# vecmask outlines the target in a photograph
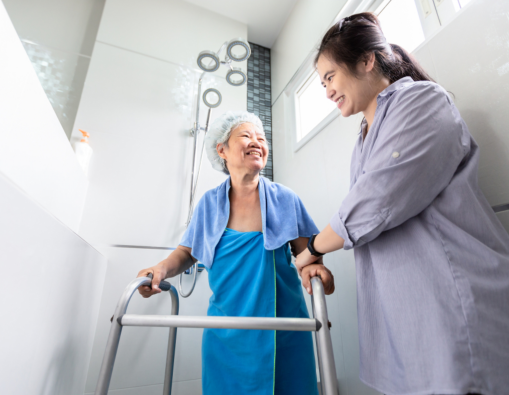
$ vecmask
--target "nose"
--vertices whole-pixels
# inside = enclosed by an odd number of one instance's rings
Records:
[[[333,98],[335,94],[336,93],[334,89],[333,89],[328,86],[327,85],[326,92],[326,96],[329,100],[333,100]]]
[[[251,140],[249,146],[254,148],[258,148],[262,146],[261,145],[259,141],[257,136],[253,136],[255,137],[251,137]]]

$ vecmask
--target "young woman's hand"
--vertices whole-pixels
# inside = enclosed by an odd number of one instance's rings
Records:
[[[301,253],[297,255],[295,265],[300,275],[302,270],[302,269],[308,265],[309,265],[316,262],[321,258],[319,257],[313,256],[307,248],[305,248]]]
[[[332,294],[335,290],[334,277],[328,268],[327,268],[322,264],[312,264],[305,266],[301,272],[302,284],[308,293],[312,296],[311,277],[320,277],[322,281],[324,288],[325,294],[328,295]]]

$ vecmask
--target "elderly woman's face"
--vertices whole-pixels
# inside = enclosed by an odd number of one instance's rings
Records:
[[[247,170],[250,172],[259,172],[265,167],[268,155],[268,145],[264,134],[259,132],[252,123],[244,123],[232,130],[230,137],[228,141],[228,146],[220,144],[218,144],[216,149],[221,157],[226,160],[228,169],[231,175],[237,172],[244,172]]]

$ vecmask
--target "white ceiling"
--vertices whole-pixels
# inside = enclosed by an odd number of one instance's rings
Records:
[[[184,0],[187,2],[217,13],[248,25],[248,39],[250,42],[271,48],[284,25],[294,6],[298,0]]]

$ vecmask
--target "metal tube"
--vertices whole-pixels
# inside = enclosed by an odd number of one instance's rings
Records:
[[[332,345],[328,323],[328,319],[325,296],[324,290],[322,282],[318,277],[313,277],[311,281],[313,293],[313,310],[315,319],[322,323],[321,328],[316,332],[317,352],[318,356],[322,390],[324,395],[338,395],[338,385]]]
[[[194,183],[194,187],[191,196],[190,210],[189,208],[187,223],[190,223],[194,209],[194,200],[199,179],[202,163],[204,148],[205,143],[203,140],[200,156],[199,163],[197,171],[196,182]],[[207,116],[206,125],[204,131],[204,135],[203,139],[205,139],[206,133],[208,132],[209,124],[212,110],[213,109],[209,108]],[[190,294],[192,291],[191,289]],[[194,284],[193,287],[194,289]]]
[[[123,326],[142,326],[165,327],[209,328],[232,329],[282,330],[287,331],[317,331],[321,326],[320,322],[314,319],[302,318],[283,318],[261,317],[252,317],[196,316],[151,315],[144,315],[126,314],[122,316],[121,322]]]
[[[171,395],[172,384],[174,365],[176,343],[177,327],[170,327],[169,334],[167,357],[166,364],[165,373],[165,377],[163,391],[163,395]],[[171,314],[177,316],[179,312],[179,301],[178,294],[175,288],[172,286],[169,292],[171,299],[172,303]]]
[[[201,94],[201,90],[202,78],[200,78],[198,84],[198,95],[196,113],[196,117],[194,127],[194,131],[193,135],[194,139],[193,148],[192,171],[191,179],[190,194],[190,205],[189,210],[191,210],[191,202],[193,197],[194,181],[194,176],[195,164],[196,154],[197,140],[200,129],[199,120],[200,106]]]
[[[112,373],[121,333],[122,327],[117,319],[125,313],[129,302],[134,292],[142,285],[150,285],[152,280],[148,277],[140,277],[133,280],[125,289],[118,303],[114,314],[105,352],[99,374],[98,384],[95,391],[95,395],[107,395]]]

